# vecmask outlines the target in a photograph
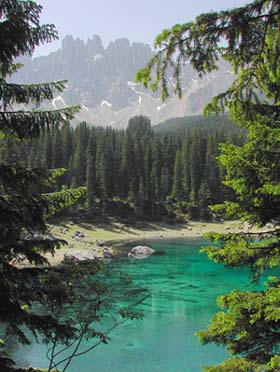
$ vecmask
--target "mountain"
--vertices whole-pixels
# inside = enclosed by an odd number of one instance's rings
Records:
[[[26,57],[21,61],[25,66],[13,77],[13,81],[23,83],[51,81],[65,79],[69,81],[67,89],[63,94],[56,97],[52,102],[53,108],[58,108],[73,104],[81,104],[82,108],[76,119],[77,123],[83,120],[96,126],[112,126],[116,128],[125,128],[130,117],[137,115],[145,115],[150,117],[153,125],[164,121],[170,118],[201,114],[203,105],[210,101],[212,97],[228,88],[233,80],[234,76],[228,64],[224,62],[220,62],[220,69],[207,75],[202,80],[189,64],[184,66],[182,74],[182,83],[184,94],[182,100],[172,95],[165,103],[161,102],[158,92],[153,93],[134,82],[134,77],[137,71],[145,65],[152,55],[152,51],[149,45],[141,43],[131,43],[126,38],[118,39],[104,48],[100,37],[96,35],[85,41],[68,36],[63,39],[61,49],[48,55],[33,59]],[[170,87],[175,86],[171,76],[167,78]]]

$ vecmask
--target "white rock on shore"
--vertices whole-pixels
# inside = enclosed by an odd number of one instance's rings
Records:
[[[73,251],[70,251],[65,253],[64,256],[64,260],[67,261],[71,261],[75,263],[86,261],[90,260],[91,261],[97,260],[98,258],[94,252],[92,252],[84,250],[77,250]]]
[[[147,246],[137,246],[133,248],[132,248],[130,252],[128,253],[128,257],[136,258],[139,259],[143,259],[148,257],[152,255],[156,252],[155,250]]]

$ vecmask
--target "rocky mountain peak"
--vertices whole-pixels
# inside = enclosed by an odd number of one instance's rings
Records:
[[[182,100],[171,96],[167,102],[162,103],[159,98],[159,94],[150,92],[134,82],[134,77],[137,71],[145,65],[152,55],[150,46],[143,43],[132,43],[126,38],[121,38],[111,42],[105,49],[100,36],[96,35],[86,41],[68,35],[62,41],[61,48],[48,56],[31,59],[24,58],[25,67],[19,71],[13,79],[16,82],[29,83],[67,79],[69,83],[67,89],[64,93],[53,100],[52,105],[55,108],[73,104],[82,104],[82,110],[77,116],[76,121],[85,120],[93,125],[100,126],[113,126],[119,128],[126,127],[130,117],[141,114],[150,117],[153,125],[170,118],[197,114],[201,113],[203,105],[215,95],[226,89],[233,80],[233,75],[228,65],[223,62],[219,71],[208,75],[202,81],[189,65],[185,66],[182,75],[182,80],[184,95]],[[170,76],[169,83],[172,89],[173,82]]]

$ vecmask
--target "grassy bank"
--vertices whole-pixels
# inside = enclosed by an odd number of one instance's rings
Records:
[[[96,244],[96,240],[103,240],[107,246],[113,248],[117,241],[118,243],[131,241],[133,246],[133,240],[137,240],[157,238],[171,238],[188,237],[192,238],[199,237],[208,232],[213,231],[222,233],[227,232],[236,232],[241,229],[237,221],[222,223],[191,222],[187,224],[168,224],[160,222],[146,223],[140,224],[136,226],[132,226],[117,222],[95,224],[91,223],[64,221],[58,224],[49,225],[53,235],[68,241],[68,245],[64,246],[55,252],[54,256],[48,255],[47,257],[51,264],[57,264],[62,260],[66,252],[72,250],[81,250],[86,249],[94,252],[98,255],[102,255],[102,248]]]

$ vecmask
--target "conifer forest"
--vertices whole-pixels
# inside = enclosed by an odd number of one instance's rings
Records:
[[[62,188],[67,189],[87,186],[87,195],[80,204],[88,215],[104,214],[143,218],[158,219],[164,216],[208,219],[212,218],[207,205],[218,204],[234,196],[222,183],[224,172],[217,159],[222,144],[229,143],[240,145],[245,141],[245,131],[228,120],[226,116],[214,117],[207,120],[202,117],[192,126],[175,130],[163,131],[153,132],[149,118],[141,116],[130,119],[126,130],[115,130],[111,128],[99,128],[91,127],[84,122],[74,128],[67,124],[49,131],[44,132],[34,140],[21,142],[8,138],[1,141],[0,146],[1,161],[6,164],[19,163],[23,166],[34,168],[42,167],[49,169],[66,168],[67,172],[57,180],[56,191]]]

